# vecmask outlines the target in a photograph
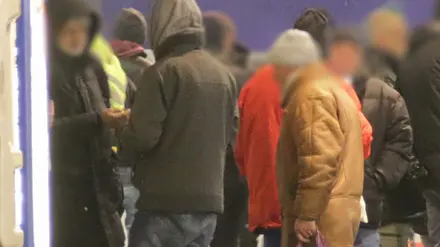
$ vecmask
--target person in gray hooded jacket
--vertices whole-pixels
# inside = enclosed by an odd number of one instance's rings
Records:
[[[135,163],[133,183],[140,190],[140,197],[137,203],[138,212],[130,232],[129,246],[134,247],[194,246],[209,247],[216,225],[217,215],[223,212],[223,178],[226,150],[231,138],[235,115],[237,92],[234,79],[222,64],[202,49],[204,33],[201,12],[194,0],[161,0],[154,3],[150,20],[148,38],[156,58],[156,63],[145,71],[132,108],[130,123],[122,130],[122,143],[136,153],[137,159]]]

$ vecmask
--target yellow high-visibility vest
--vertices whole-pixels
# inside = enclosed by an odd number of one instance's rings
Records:
[[[99,59],[107,76],[110,89],[110,106],[115,109],[123,110],[125,107],[126,93],[127,81],[127,77],[123,69],[117,56],[113,52],[111,46],[102,35],[97,35],[94,39],[91,46],[91,50],[94,55]]]

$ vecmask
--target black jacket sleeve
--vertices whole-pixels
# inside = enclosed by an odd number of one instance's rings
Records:
[[[400,95],[391,106],[390,113],[390,123],[387,127],[385,144],[381,154],[375,165],[375,172],[374,176],[379,180],[384,189],[388,190],[397,186],[405,174],[409,167],[412,155],[412,146],[413,142],[412,135],[412,131],[409,114],[405,103],[402,97]]]
[[[54,111],[55,111],[53,124],[51,129],[55,133],[60,133],[70,135],[75,135],[79,137],[85,137],[91,134],[94,134],[102,129],[102,121],[100,112],[95,112],[83,113],[74,115],[70,115],[69,112],[71,102],[67,100],[73,92],[62,83],[55,83],[66,79],[56,73],[51,75],[50,96],[54,104]]]
[[[119,133],[120,132],[116,131],[116,142],[118,147],[118,155],[119,161],[121,164],[128,165],[128,166],[133,165],[135,161],[134,158],[135,158],[133,153],[132,150],[125,148],[123,144],[120,139]],[[131,109],[134,104],[135,94],[137,89],[134,83],[131,79],[127,77],[126,97],[125,106],[126,109]]]
[[[229,74],[230,83],[232,96],[234,101],[234,108],[233,117],[232,128],[228,143],[230,147],[231,145],[232,150],[235,150],[235,147],[236,139],[239,127],[239,111],[237,102],[238,100],[238,86],[237,77],[232,75],[233,74]]]
[[[164,67],[161,71],[154,67],[152,67],[143,74],[143,80],[136,93],[136,99],[132,108],[129,124],[122,131],[121,138],[123,146],[132,150],[132,151],[144,153],[149,151],[155,147],[159,141],[163,130],[163,124],[166,118],[168,110],[173,99],[173,89],[176,84],[178,79],[173,69]]]
[[[229,143],[230,147],[231,145],[232,150],[235,150],[235,147],[236,139],[239,127],[239,110],[237,104],[235,106],[234,115],[233,124],[230,138]]]
[[[128,77],[127,78],[126,96],[125,108],[127,109],[131,109],[134,104],[135,95],[137,88],[136,90],[136,86],[132,80]]]
[[[102,128],[102,123],[101,118],[99,113],[91,112],[93,113],[87,113],[66,117],[57,118],[55,113],[55,118],[52,127],[52,131],[56,132],[60,132],[68,134],[69,133],[77,135],[86,135],[91,133],[95,133]],[[56,103],[55,106],[56,109]]]
[[[429,77],[429,88],[425,91],[429,91],[429,95],[418,100],[422,101],[424,105],[428,105],[429,109],[416,109],[423,113],[423,118],[417,119],[419,121],[419,128],[417,131],[419,135],[416,147],[417,154],[419,155],[420,163],[427,168],[433,181],[440,181],[440,140],[437,129],[440,127],[436,120],[440,115],[440,59],[436,59],[431,66]],[[421,119],[426,123],[420,123]]]

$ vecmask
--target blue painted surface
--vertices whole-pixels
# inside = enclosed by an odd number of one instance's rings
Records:
[[[343,24],[360,24],[367,14],[374,9],[390,2],[386,0],[197,0],[202,10],[219,10],[228,14],[234,19],[237,24],[239,32],[239,39],[250,46],[253,50],[266,50],[279,33],[288,28],[292,27],[294,21],[306,7],[320,7],[325,8],[334,15],[338,23]],[[406,16],[412,26],[418,25],[429,19],[431,15],[434,0],[391,0],[397,9],[401,9]],[[151,0],[106,0],[102,7],[104,18],[105,33],[108,34],[115,21],[120,9],[124,7],[133,7],[145,13],[148,13],[148,6],[151,5]]]
[[[389,4],[389,1],[379,0],[284,0],[225,0],[221,1],[211,0],[200,0],[199,3],[203,10],[214,9],[221,10],[229,14],[236,21],[239,31],[239,38],[252,47],[259,50],[266,49],[280,32],[293,26],[295,19],[299,17],[303,10],[310,7],[318,7],[327,9],[335,18],[338,24],[347,25],[358,24],[362,23],[365,17],[374,9],[384,5]],[[399,7],[406,16],[413,27],[425,21],[430,17],[433,0],[397,0],[393,3]],[[256,7],[251,7],[253,2]]]
[[[23,154],[22,185],[24,197],[23,208],[23,223],[22,228],[24,232],[24,247],[34,247],[33,237],[32,204],[32,168],[31,145],[31,115],[30,108],[31,104],[30,69],[30,16],[29,17],[30,7],[29,0],[22,0],[21,5],[21,15],[17,23],[17,35],[16,44],[18,48],[18,54],[17,59],[19,83],[19,113],[20,139],[21,147]]]

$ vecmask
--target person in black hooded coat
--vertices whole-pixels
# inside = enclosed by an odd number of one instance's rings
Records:
[[[427,225],[429,236],[430,245],[423,243],[427,246],[440,246],[440,127],[440,49],[438,45],[440,41],[440,21],[434,21],[415,30],[411,39],[407,56],[402,63],[396,84],[399,88],[407,104],[414,131],[414,147],[416,155],[420,162],[429,172],[428,177],[425,181],[424,195],[426,202],[426,207],[428,224]]]
[[[122,198],[121,188],[114,170],[115,166],[111,150],[110,135],[110,127],[116,127],[127,120],[129,114],[108,109],[109,105],[109,87],[106,79],[98,76],[104,72],[97,62],[93,59],[89,52],[90,41],[99,30],[99,19],[96,13],[90,10],[86,4],[80,0],[55,0],[48,2],[47,8],[50,33],[50,92],[51,104],[54,109],[54,114],[51,129],[51,150],[52,160],[51,183],[52,234],[53,238],[52,242],[54,247],[119,247],[124,245],[124,236],[118,211]]]

